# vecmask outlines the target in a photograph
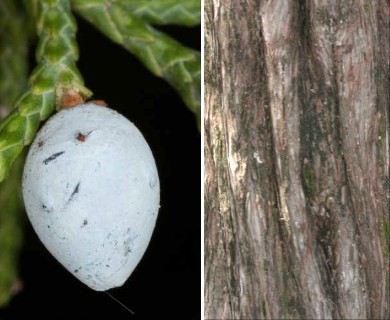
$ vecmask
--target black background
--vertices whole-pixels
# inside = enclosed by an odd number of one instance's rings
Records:
[[[180,98],[172,88],[163,80],[152,75],[141,63],[125,50],[109,41],[91,26],[79,19],[78,41],[80,49],[80,59],[78,65],[86,84],[94,93],[94,99],[103,99],[113,108],[123,114],[139,128],[153,151],[159,172],[161,188],[161,207],[154,234],[145,256],[123,287],[110,290],[111,294],[136,313],[133,315],[103,292],[95,292],[77,280],[53,258],[40,242],[26,218],[24,241],[19,266],[23,289],[12,301],[6,309],[0,310],[0,319],[200,319],[201,315],[201,249],[200,180],[201,176],[200,157],[200,137],[193,114],[187,110]],[[164,27],[163,31],[168,33],[187,46],[200,50],[200,28],[182,28]]]

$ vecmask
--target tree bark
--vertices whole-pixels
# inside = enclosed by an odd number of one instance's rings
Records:
[[[204,115],[205,179],[205,319],[212,319],[388,319],[390,315],[389,288],[389,241],[382,230],[389,227],[390,194],[389,187],[389,105],[390,101],[389,60],[389,2],[384,0],[328,0],[267,1],[205,0],[205,104]]]

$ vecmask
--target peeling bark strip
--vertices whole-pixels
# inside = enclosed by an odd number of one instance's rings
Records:
[[[390,317],[389,287],[389,253],[385,253],[387,240],[381,233],[381,226],[389,221],[390,182],[389,175],[389,103],[389,3],[383,0],[309,1],[265,1],[205,0],[205,285],[205,319],[333,319],[386,319]]]

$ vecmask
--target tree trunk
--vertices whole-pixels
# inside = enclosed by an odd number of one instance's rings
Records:
[[[389,101],[389,2],[384,0],[323,0],[269,1],[205,0],[205,7],[205,310],[205,319],[329,319],[333,318],[356,319],[388,319],[390,315],[389,288],[389,244],[385,229],[389,227]]]

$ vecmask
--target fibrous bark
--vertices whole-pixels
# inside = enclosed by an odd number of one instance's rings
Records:
[[[388,241],[383,235],[383,226],[389,226],[389,91],[389,3],[385,1],[336,1],[264,1],[206,0],[205,5],[205,225],[205,319],[257,319],[310,318],[384,319],[390,317]]]

